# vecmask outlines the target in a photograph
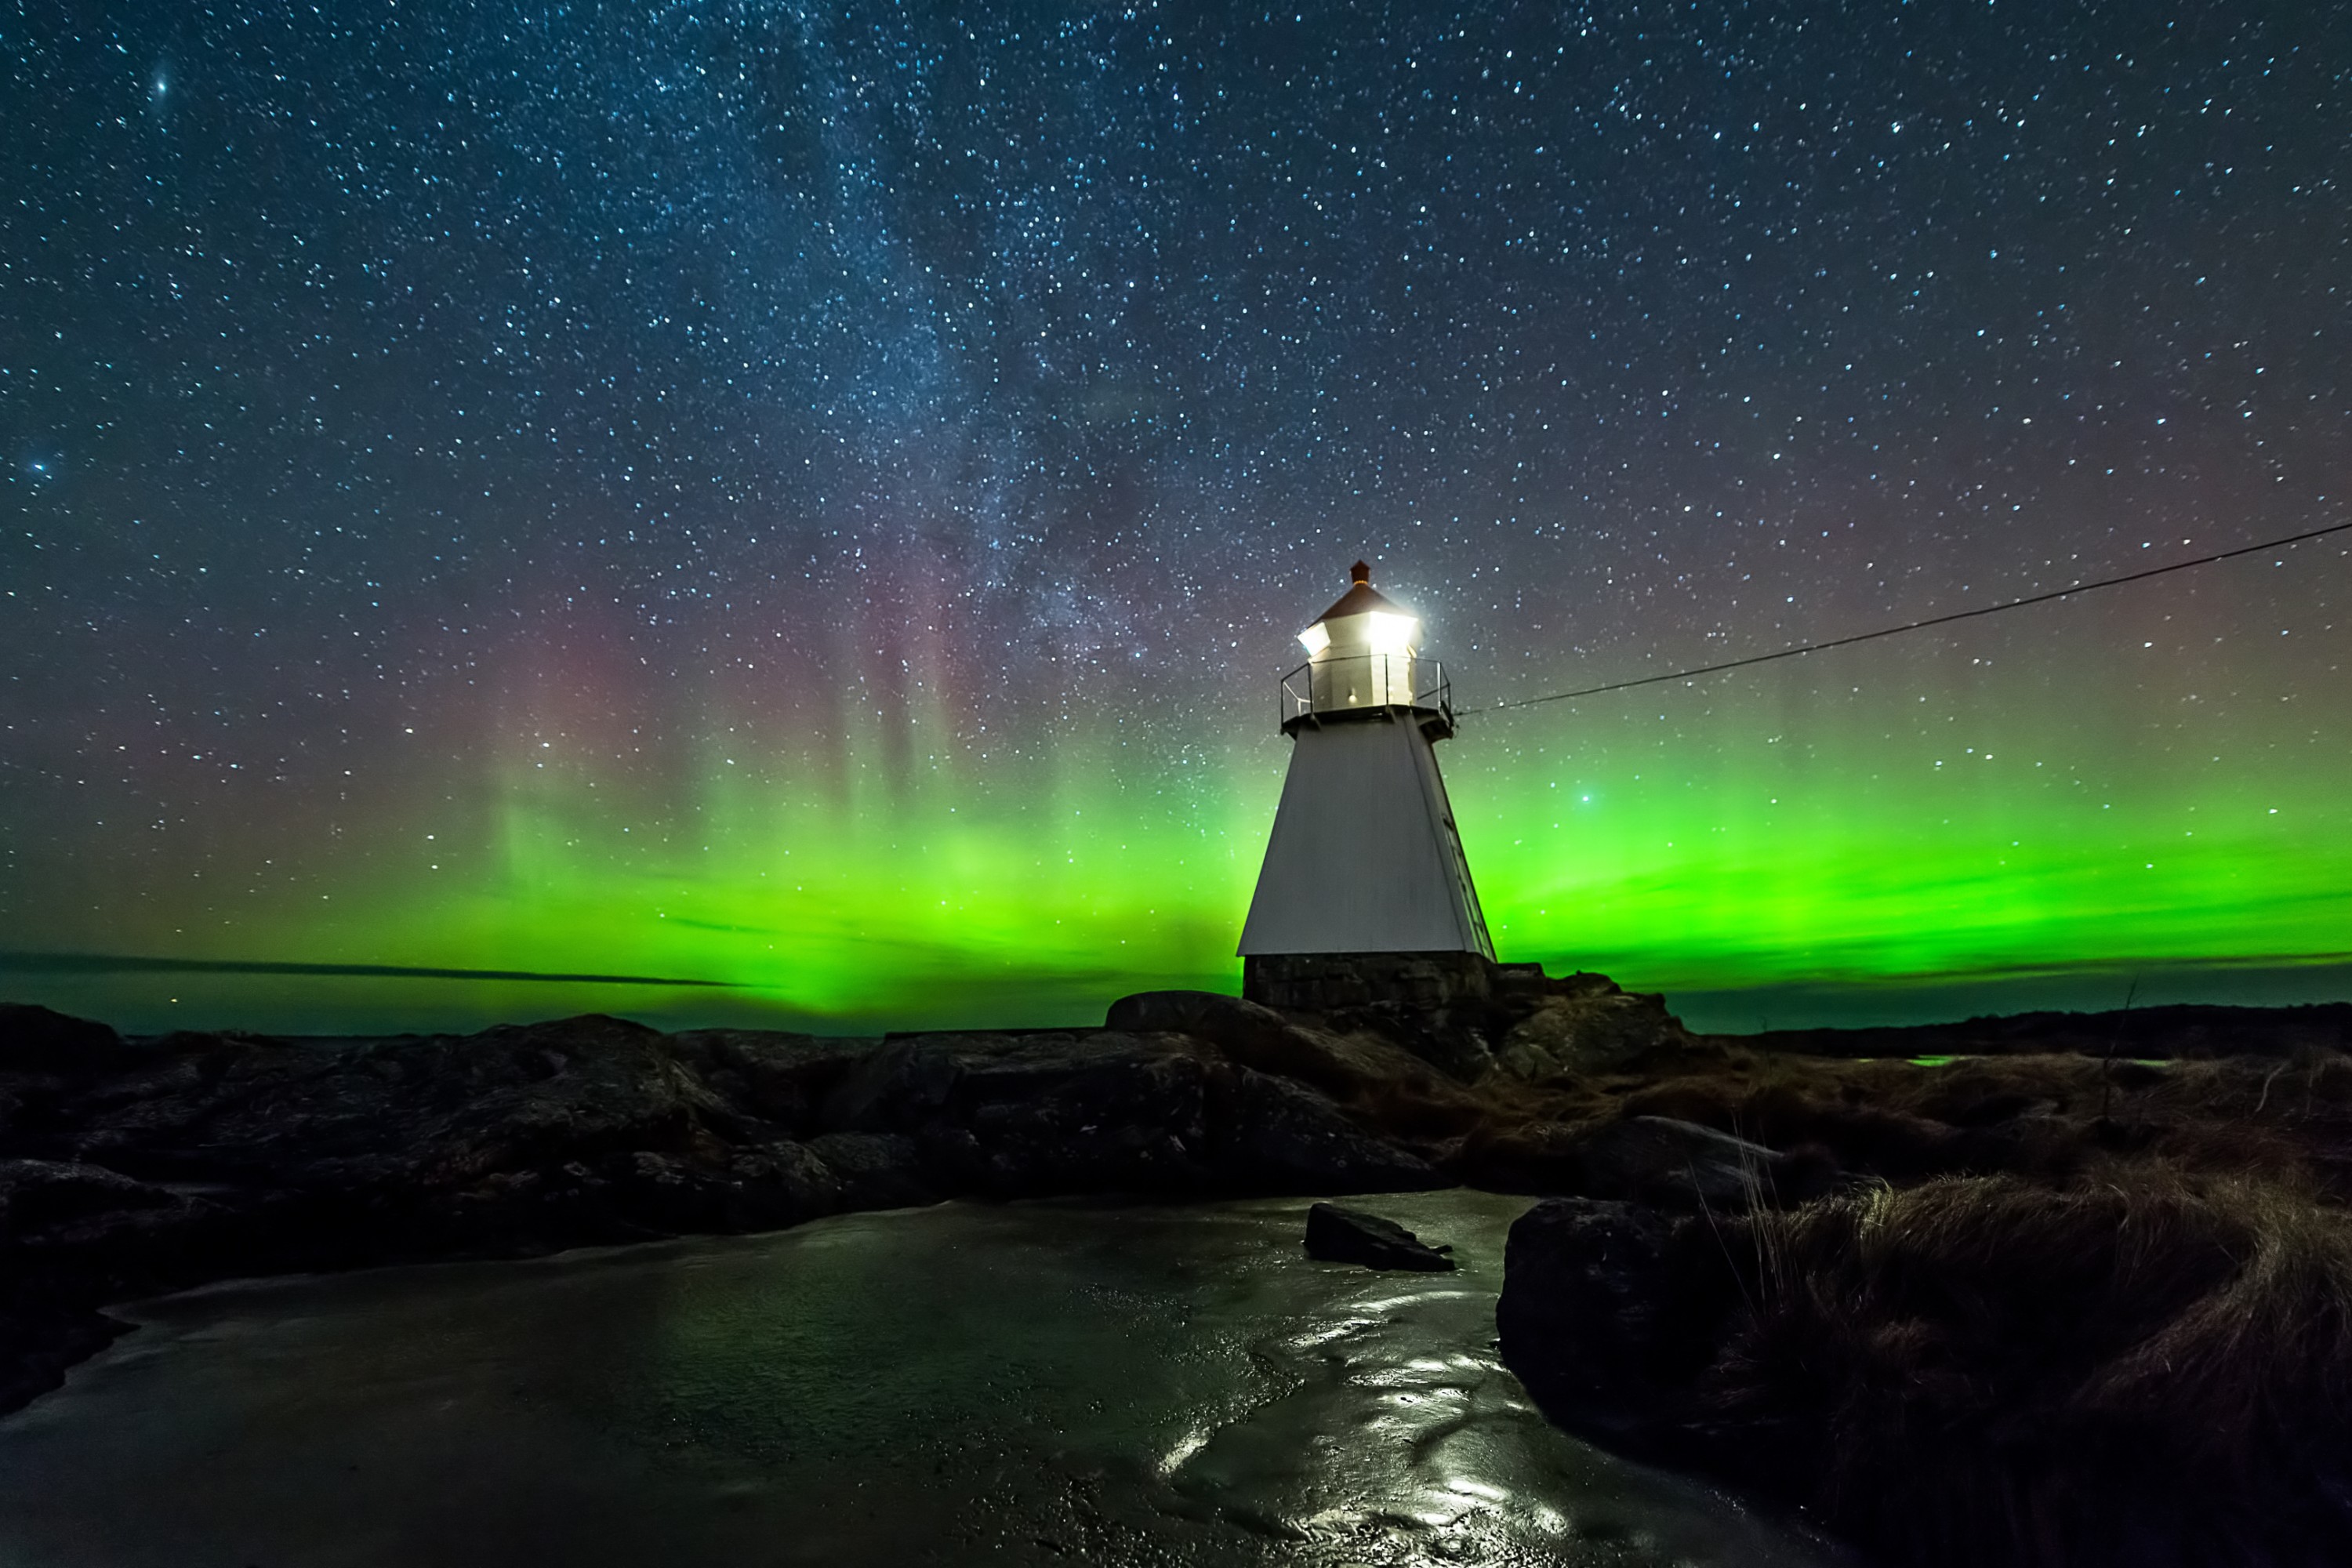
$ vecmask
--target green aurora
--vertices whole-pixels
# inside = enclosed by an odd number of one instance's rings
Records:
[[[1927,635],[1704,680],[1467,719],[1442,756],[1501,955],[1663,991],[1713,1026],[1927,1016],[1967,1007],[2231,996],[2230,976],[2260,973],[2263,996],[2334,994],[2352,952],[2352,696],[2245,636],[2199,631],[2201,657],[2186,657],[2181,596],[2146,593],[2104,608],[2023,611],[2000,634]],[[1223,703],[1204,693],[1198,742],[1147,744],[1081,712],[1055,720],[1017,758],[988,748],[939,700],[862,710],[823,741],[712,711],[682,779],[651,785],[523,724],[470,812],[411,810],[360,859],[315,841],[299,892],[238,900],[206,925],[87,933],[85,951],[692,978],[723,990],[549,980],[20,973],[16,989],[143,1028],[197,1024],[327,1029],[448,1026],[597,1008],[674,1023],[726,1020],[835,1029],[1087,1022],[1118,994],[1165,984],[1238,989],[1234,945],[1288,746],[1241,686]],[[2335,629],[2323,588],[2250,592],[2242,572],[2218,618],[2322,648]]]

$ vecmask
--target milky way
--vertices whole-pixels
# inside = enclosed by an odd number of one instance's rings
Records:
[[[365,1027],[583,1009],[872,1024],[1078,1019],[1126,989],[1236,982],[1232,951],[1285,762],[1273,685],[1356,556],[1426,619],[1465,706],[1687,667],[2040,590],[2352,518],[2352,8],[1949,5],[1390,9],[221,5],[122,16],[36,4],[8,17],[0,194],[0,988],[121,1019]],[[1973,1001],[2352,991],[2352,684],[2344,680],[2352,548],[2342,536],[2126,590],[1705,681],[1466,721],[1444,760],[1502,955],[1604,970],[1728,1022],[1926,1013]],[[37,954],[680,976],[728,989],[63,967]]]

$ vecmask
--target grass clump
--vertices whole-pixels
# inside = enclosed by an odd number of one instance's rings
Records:
[[[2352,1215],[2287,1183],[2252,1174],[2200,1175],[2143,1159],[2057,1187],[2007,1175],[1939,1177],[1903,1190],[1882,1185],[1734,1222],[1724,1238],[1738,1256],[1748,1296],[1705,1383],[1705,1424],[1731,1463],[1786,1495],[1811,1496],[1832,1526],[1895,1559],[1921,1564],[2122,1565],[2153,1568],[2352,1563]]]

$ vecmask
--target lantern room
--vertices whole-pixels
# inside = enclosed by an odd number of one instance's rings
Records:
[[[1309,658],[1283,681],[1283,729],[1294,735],[1299,726],[1356,717],[1392,717],[1399,709],[1411,711],[1436,739],[1452,733],[1450,690],[1438,664],[1420,658],[1421,621],[1370,586],[1369,563],[1359,560],[1351,569],[1351,585],[1344,595],[1297,636]]]

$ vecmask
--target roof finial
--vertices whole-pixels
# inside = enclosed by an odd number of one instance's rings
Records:
[[[1351,583],[1370,585],[1370,567],[1366,562],[1360,560],[1351,566]]]

